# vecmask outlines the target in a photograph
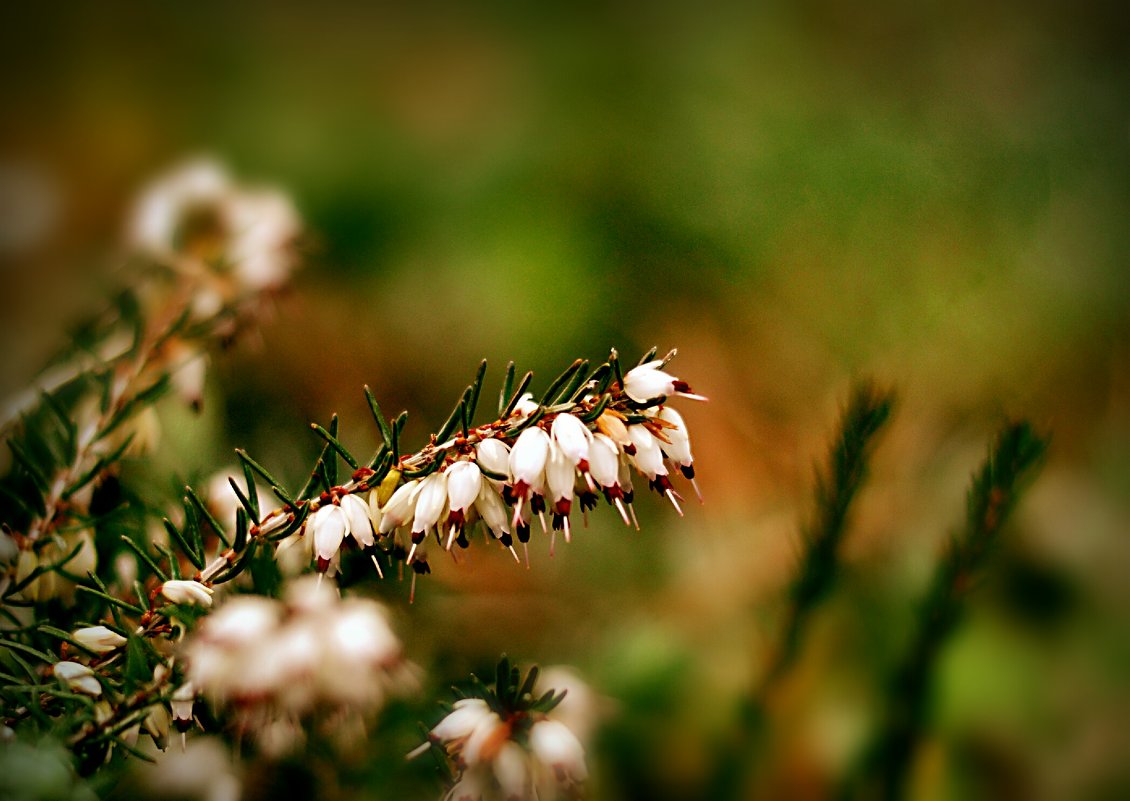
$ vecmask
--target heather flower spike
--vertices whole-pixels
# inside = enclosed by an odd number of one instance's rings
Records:
[[[277,544],[275,554],[285,576],[307,569],[310,559],[319,574],[334,576],[340,568],[343,548],[354,547],[369,555],[379,575],[384,575],[379,559],[386,556],[398,565],[398,576],[411,567],[413,598],[417,577],[431,572],[423,550],[429,533],[459,564],[458,552],[471,546],[470,528],[478,524],[520,563],[514,539],[521,543],[528,569],[532,519],[536,516],[554,554],[558,530],[571,543],[573,532],[572,511],[579,505],[585,526],[601,495],[614,507],[625,525],[639,527],[633,503],[632,471],[638,472],[682,514],[679,495],[670,481],[669,464],[693,481],[693,462],[684,419],[663,402],[672,395],[687,394],[684,383],[664,371],[667,360],[647,361],[620,379],[616,353],[585,378],[586,363],[577,359],[537,400],[527,390],[532,374],[527,373],[515,388],[513,369],[509,370],[500,398],[498,419],[474,426],[472,419],[485,369],[485,363],[445,423],[418,452],[400,449],[406,413],[391,421],[384,418],[371,392],[365,391],[385,443],[365,468],[336,438],[336,417],[328,429],[313,426],[327,444],[323,462],[314,468],[308,487],[293,500],[263,468],[241,452],[251,494],[251,471],[260,475],[288,505],[251,519],[253,506],[238,489],[235,498],[245,510],[243,541],[206,566],[197,554],[199,574],[194,581],[170,580],[161,587],[165,597],[180,603],[210,604],[211,583],[219,576],[223,581],[239,572],[244,543],[255,536]],[[339,458],[354,469],[348,480],[338,483],[336,463]]]

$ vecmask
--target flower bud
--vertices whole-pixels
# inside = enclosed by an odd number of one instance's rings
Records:
[[[212,606],[212,589],[199,582],[191,580],[168,580],[161,586],[161,594],[172,603],[190,604],[208,607]]]
[[[500,491],[510,475],[509,466],[510,447],[500,439],[494,438],[488,438],[478,443],[476,447],[476,459],[482,469],[508,478],[502,480],[490,477],[486,477],[496,489]]]
[[[76,691],[96,698],[102,694],[102,688],[90,667],[71,661],[62,661],[55,664],[52,669],[54,676],[62,681],[70,688]]]
[[[72,636],[84,647],[92,652],[100,654],[109,652],[126,644],[127,639],[103,625],[81,628],[73,632]]]

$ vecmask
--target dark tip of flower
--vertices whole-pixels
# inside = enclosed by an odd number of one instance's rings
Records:
[[[681,465],[680,470],[683,476],[689,480],[693,480],[695,477],[695,472],[693,464],[688,465]]]
[[[529,524],[522,523],[517,526],[517,536],[520,543],[528,543],[530,539],[530,534],[531,530]]]
[[[466,549],[470,546],[470,542],[468,539],[464,530],[460,530],[458,536],[455,541],[461,549]]]
[[[628,455],[636,455],[636,448],[634,444],[626,443],[622,445],[624,453]]]
[[[649,487],[661,495],[672,489],[672,485],[667,475],[658,475],[649,481]]]
[[[634,501],[634,489],[629,490],[622,491],[622,496],[624,503],[631,505]]]
[[[508,533],[504,533],[498,537],[499,541],[503,546],[508,548],[512,546],[513,540],[512,535]]]
[[[172,721],[174,726],[179,733],[187,733],[193,726],[193,722],[192,718],[184,719],[177,718]]]
[[[465,523],[465,514],[464,510],[461,509],[457,510],[451,510],[448,519],[448,527],[453,525],[461,529]]]
[[[531,507],[534,513],[539,514],[543,513],[546,509],[545,499],[543,495],[534,493],[531,498]]]
[[[561,498],[554,503],[553,511],[555,516],[566,516],[571,512],[572,500],[568,498]]]
[[[316,568],[318,572],[323,573],[328,569],[329,564],[329,560],[321,557],[317,557],[316,562]]]
[[[419,575],[430,574],[430,567],[426,559],[419,557],[413,561],[411,567],[415,574]]]
[[[417,545],[421,543],[424,539],[426,535],[426,531],[411,531],[411,539],[412,543]]]
[[[596,508],[598,501],[597,493],[583,492],[578,494],[577,498],[582,511],[588,511]]]
[[[563,530],[568,519],[568,512],[561,514],[563,513],[554,512],[552,516],[552,529],[556,531]]]
[[[680,380],[676,380],[672,382],[672,386],[675,391],[681,393],[693,393],[693,391],[687,382]]]
[[[502,486],[502,497],[505,503],[512,506],[516,500],[513,488],[509,483]]]

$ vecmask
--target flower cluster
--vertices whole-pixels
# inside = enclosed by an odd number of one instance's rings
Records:
[[[487,688],[478,683],[474,694],[455,701],[450,712],[428,733],[428,741],[408,755],[411,759],[435,747],[454,768],[453,782],[444,801],[508,801],[535,798],[547,800],[560,796],[574,798],[588,775],[584,747],[576,734],[552,713],[566,695],[551,689],[536,696],[538,669],[533,667],[523,681],[520,672],[504,658],[498,669],[498,679],[494,688]]]
[[[300,221],[288,197],[275,189],[236,185],[221,166],[210,159],[197,159],[181,165],[154,180],[139,196],[127,233],[128,242],[136,251],[200,282],[193,308],[199,317],[207,317],[244,294],[276,289],[286,282],[295,265],[294,244],[300,233]]]
[[[477,522],[518,561],[514,538],[528,551],[534,517],[549,537],[552,555],[558,530],[571,542],[573,510],[579,506],[585,523],[601,496],[617,509],[625,525],[635,525],[633,471],[647,480],[649,487],[668,499],[680,514],[680,497],[671,482],[671,470],[679,470],[694,486],[694,464],[686,422],[666,401],[676,395],[705,400],[691,393],[687,384],[664,371],[666,360],[653,360],[637,366],[602,391],[581,392],[576,401],[548,407],[536,403],[528,392],[520,396],[504,417],[404,458],[369,493],[367,501],[360,497],[376,482],[367,469],[358,470],[353,486],[330,488],[305,525],[280,544],[280,556],[295,548],[315,561],[317,570],[332,575],[338,570],[342,546],[349,542],[369,553],[380,573],[380,554],[401,555],[417,574],[430,572],[425,549],[429,533],[445,551],[469,546],[468,530]]]
[[[300,741],[303,721],[365,717],[379,709],[389,694],[405,689],[411,684],[411,668],[403,658],[401,644],[391,629],[383,607],[373,600],[341,597],[333,586],[311,578],[292,582],[283,601],[252,595],[233,596],[201,622],[184,647],[187,683],[173,700],[176,720],[191,720],[191,715],[177,710],[176,702],[190,706],[195,693],[233,712],[240,728],[253,732],[263,747],[278,751],[286,750]]]

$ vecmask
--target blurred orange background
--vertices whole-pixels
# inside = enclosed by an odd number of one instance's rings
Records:
[[[147,177],[190,154],[215,153],[242,176],[290,190],[309,227],[304,271],[256,334],[217,358],[202,416],[167,407],[160,465],[188,479],[202,478],[242,446],[297,483],[318,445],[305,424],[340,413],[345,440],[365,452],[377,442],[360,386],[371,385],[388,412],[408,409],[413,443],[440,424],[483,356],[491,362],[486,400],[512,358],[543,387],[573,358],[679,347],[672,369],[712,401],[683,404],[707,501],[679,520],[652,497],[638,503],[643,533],[621,531],[606,513],[551,561],[541,548],[528,574],[497,554],[475,553],[471,568],[440,564],[415,606],[402,610],[411,647],[441,685],[507,651],[519,659],[573,663],[619,705],[597,758],[598,798],[695,797],[716,737],[770,644],[796,559],[817,463],[852,380],[867,375],[898,390],[899,405],[853,519],[837,591],[816,617],[799,666],[773,713],[775,737],[763,794],[825,798],[868,737],[881,673],[899,654],[938,549],[962,521],[964,486],[1001,421],[1025,416],[1054,437],[1050,457],[991,564],[965,625],[944,653],[931,740],[916,769],[915,798],[1115,798],[1130,791],[1130,589],[1130,347],[1130,173],[1127,15],[1099,4],[842,4],[813,1],[713,7],[485,4],[476,11],[353,4],[139,4],[3,8],[0,158],[0,328],[6,356],[0,391],[18,390],[114,283],[117,246],[132,194]]]

